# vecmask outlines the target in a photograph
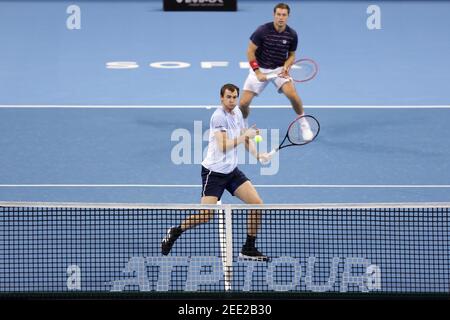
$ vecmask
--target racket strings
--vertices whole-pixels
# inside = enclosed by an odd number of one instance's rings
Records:
[[[317,72],[317,67],[315,63],[309,60],[300,60],[300,61],[294,64],[290,69],[289,73],[290,75],[294,80],[299,82],[306,81],[314,77]]]
[[[305,144],[313,140],[318,133],[319,129],[319,125],[317,121],[311,117],[305,116],[301,117],[291,124],[288,133],[288,138],[292,144]]]

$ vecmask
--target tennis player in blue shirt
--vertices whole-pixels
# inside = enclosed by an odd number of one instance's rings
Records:
[[[237,101],[239,94],[239,88],[232,84],[225,84],[220,90],[221,104],[211,117],[208,150],[205,158],[202,163],[202,185],[201,204],[217,204],[225,190],[245,203],[258,205],[263,203],[259,195],[250,180],[237,168],[238,160],[237,146],[244,143],[248,151],[259,160],[265,162],[270,161],[270,156],[266,153],[258,153],[252,139],[259,133],[255,127],[247,128],[240,110],[237,106]],[[213,210],[203,210],[199,213],[188,217],[178,226],[171,227],[162,241],[161,250],[163,255],[169,254],[177,238],[184,232],[210,220],[213,216]],[[259,252],[255,245],[256,238],[261,221],[260,212],[252,209],[249,213],[247,229],[247,239],[241,250],[240,257],[245,259],[261,261],[267,261],[268,257]]]
[[[304,110],[302,101],[297,92],[291,78],[289,76],[289,71],[292,65],[295,61],[295,53],[298,43],[298,37],[296,31],[287,25],[287,21],[290,13],[290,8],[287,4],[279,3],[274,8],[274,12],[273,21],[259,26],[255,32],[251,35],[247,53],[247,57],[251,68],[244,84],[242,97],[239,102],[239,106],[245,119],[249,116],[252,99],[263,91],[269,82],[273,82],[279,93],[283,93],[289,100],[295,112],[299,115],[304,115]],[[307,141],[307,137],[311,137],[312,133],[307,123],[301,125],[303,136]],[[269,73],[276,73],[281,76],[268,80],[265,76]]]

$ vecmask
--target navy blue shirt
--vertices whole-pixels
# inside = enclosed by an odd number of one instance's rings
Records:
[[[272,21],[261,26],[251,35],[250,40],[258,47],[256,51],[256,58],[261,68],[274,69],[284,65],[290,51],[296,51],[298,42],[298,37],[296,31],[288,26],[286,28],[283,32],[277,32]]]

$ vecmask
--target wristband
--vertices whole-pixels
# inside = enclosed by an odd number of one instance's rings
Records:
[[[253,70],[254,71],[258,69],[259,69],[259,65],[257,61],[255,60],[249,62],[250,66]]]

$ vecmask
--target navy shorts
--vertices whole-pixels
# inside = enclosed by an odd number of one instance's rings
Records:
[[[202,175],[202,197],[207,196],[215,196],[220,200],[223,193],[225,189],[233,195],[237,188],[247,181],[250,180],[236,167],[231,173],[227,174],[220,173],[209,170],[202,166],[201,177]]]

